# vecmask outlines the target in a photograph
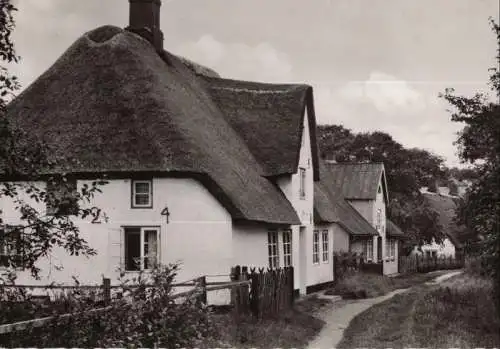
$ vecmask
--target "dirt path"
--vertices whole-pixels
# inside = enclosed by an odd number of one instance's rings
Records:
[[[344,301],[340,301],[338,305],[332,310],[327,313],[325,313],[320,317],[327,323],[322,330],[314,340],[308,345],[308,349],[314,349],[335,348],[342,338],[344,331],[348,326],[351,320],[357,315],[374,305],[391,298],[395,295],[401,293],[406,292],[409,288],[405,289],[399,289],[380,297],[358,300]],[[427,284],[437,284],[451,277],[461,273],[461,271],[455,271],[440,276]]]

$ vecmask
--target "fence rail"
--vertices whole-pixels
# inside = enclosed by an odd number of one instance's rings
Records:
[[[77,285],[73,286],[41,285],[0,285],[1,288],[12,288],[35,289],[39,288],[56,289],[102,289],[104,296],[106,306],[92,309],[80,312],[63,314],[56,316],[50,316],[0,325],[0,335],[9,333],[15,331],[21,331],[31,327],[40,327],[45,325],[57,318],[62,319],[79,315],[97,312],[103,312],[112,308],[111,289],[132,289],[142,287],[150,288],[156,286],[151,284],[135,285],[110,285],[110,279],[105,278],[102,285]],[[199,293],[198,297],[203,303],[207,304],[207,292],[225,289],[237,290],[243,287],[250,287],[251,280],[244,280],[232,282],[225,281],[211,282],[206,282],[206,275],[198,278],[185,282],[172,284],[171,287],[193,287],[193,289],[173,294],[170,298],[176,299],[193,296],[197,292]]]

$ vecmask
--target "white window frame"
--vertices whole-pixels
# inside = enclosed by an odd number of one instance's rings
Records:
[[[283,254],[283,266],[286,267],[292,266],[293,261],[292,258],[292,231],[290,230],[285,230],[282,232]]]
[[[394,239],[390,239],[390,257],[393,262],[395,260],[396,252],[396,240]]]
[[[279,255],[280,257],[279,250],[279,242],[278,231],[274,230],[270,231],[268,231],[268,258],[269,268],[274,269],[279,268]]]
[[[374,258],[373,251],[373,241],[371,240],[363,240],[362,246],[363,250],[363,252],[365,255],[365,260],[368,262],[372,262]]]
[[[327,230],[323,230],[322,233],[322,259],[323,263],[329,263],[329,231]]]
[[[133,180],[132,183],[132,207],[135,208],[152,208],[153,204],[153,181],[151,180]],[[137,193],[136,190],[136,184],[146,184],[144,183],[148,184],[149,188],[149,189],[148,193]],[[148,195],[148,199],[149,199],[147,204],[137,204],[137,195],[145,195],[147,194]]]
[[[314,230],[313,233],[313,250],[312,261],[314,265],[316,265],[320,263],[320,255],[319,257],[320,251],[320,245],[319,234],[319,230]]]
[[[124,252],[125,272],[132,272],[147,271],[153,269],[153,263],[150,263],[150,265],[147,269],[144,268],[145,252],[145,235],[146,231],[156,231],[156,262],[158,263],[160,259],[160,236],[160,228],[152,226],[153,227],[143,226],[139,227],[135,226],[128,226],[122,228],[122,233],[124,236],[124,247],[123,245]],[[126,247],[127,231],[129,229],[139,229],[140,238],[140,242],[139,269],[137,270],[127,269],[127,251]]]
[[[300,185],[299,191],[299,195],[300,199],[305,199],[306,195],[306,169],[301,167],[300,169],[299,167],[299,187]]]

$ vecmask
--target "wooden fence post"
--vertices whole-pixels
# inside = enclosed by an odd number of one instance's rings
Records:
[[[289,274],[290,292],[290,306],[293,306],[295,299],[295,295],[294,276],[294,268],[295,267],[291,266],[289,268]]]
[[[257,319],[260,315],[260,287],[261,289],[260,280],[260,275],[263,275],[256,270],[252,270],[250,277],[251,281],[251,305],[250,303],[252,313]]]
[[[239,286],[241,297],[240,296],[241,304],[241,309],[244,314],[248,313],[249,304],[250,300],[248,289],[248,285],[243,285]],[[248,279],[248,267],[242,267],[241,270],[241,281],[247,281]]]
[[[109,305],[111,302],[111,283],[110,278],[103,278],[103,283],[102,285],[103,289],[103,293],[104,301],[105,305]]]
[[[202,276],[197,279],[197,283],[198,287],[200,287],[202,292],[201,293],[199,299],[203,304],[207,305],[208,299],[207,299],[206,280],[206,276]]]
[[[235,312],[237,313],[239,312],[240,302],[239,291],[237,287],[233,286],[232,288],[231,286],[231,303],[233,306]],[[231,271],[230,276],[231,282],[235,282],[240,281],[241,273],[241,268],[238,264],[238,266],[231,268]]]

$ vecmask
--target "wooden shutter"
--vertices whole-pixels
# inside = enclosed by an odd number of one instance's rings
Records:
[[[119,267],[123,271],[125,267],[124,244],[124,229],[121,227],[117,228],[108,228],[108,245],[109,255],[108,262],[109,266],[108,268],[110,272],[115,272]]]

